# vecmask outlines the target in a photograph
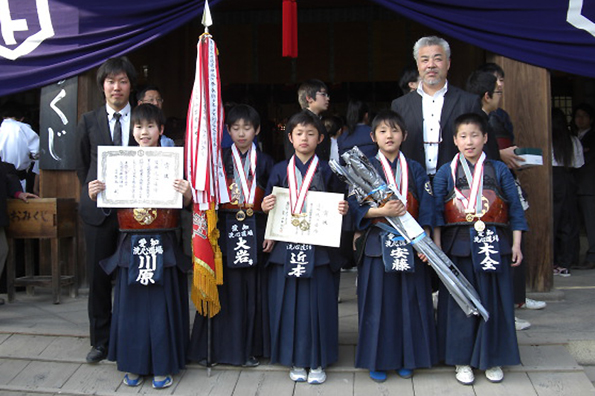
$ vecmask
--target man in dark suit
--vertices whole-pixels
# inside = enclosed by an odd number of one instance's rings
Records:
[[[423,165],[429,175],[434,175],[441,165],[451,161],[458,150],[454,144],[453,137],[454,120],[461,114],[473,112],[482,115],[481,105],[479,97],[448,84],[447,76],[450,65],[450,46],[444,39],[433,36],[420,38],[414,46],[413,53],[421,80],[418,89],[392,101],[391,109],[401,115],[404,119],[408,134],[407,138],[402,144],[401,149],[407,157],[416,161]],[[499,159],[496,141],[493,137],[489,136],[485,154],[494,159]]]
[[[97,208],[96,202],[90,199],[88,191],[88,183],[97,179],[97,148],[101,145],[117,145],[128,146],[130,139],[130,119],[131,107],[129,101],[130,94],[136,78],[135,68],[126,57],[111,58],[101,65],[97,73],[97,82],[105,97],[105,104],[93,111],[83,114],[77,127],[77,175],[82,186],[79,212],[84,224],[89,291],[88,310],[90,325],[90,340],[92,347],[85,360],[90,363],[96,363],[106,358],[108,348],[111,317],[111,279],[99,265],[100,261],[115,253],[118,236],[118,225],[116,212],[109,209]]]

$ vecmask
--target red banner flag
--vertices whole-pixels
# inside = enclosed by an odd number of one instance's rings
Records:
[[[282,9],[282,56],[285,57],[297,58],[298,54],[298,41],[297,18],[297,4],[295,0],[283,0]]]

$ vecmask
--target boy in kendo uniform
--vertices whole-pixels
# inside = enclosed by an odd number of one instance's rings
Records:
[[[264,268],[264,257],[270,250],[272,242],[264,243],[264,232],[266,224],[266,216],[260,208],[270,171],[274,164],[272,158],[258,149],[254,141],[260,130],[260,118],[256,110],[247,105],[237,105],[229,111],[226,121],[229,132],[234,143],[230,148],[224,150],[222,155],[231,202],[220,206],[218,213],[218,227],[221,236],[219,242],[223,257],[223,284],[218,287],[221,311],[212,318],[212,362],[247,367],[257,367],[259,362],[256,356],[269,356],[269,338],[266,293],[266,280]],[[189,352],[190,359],[205,363],[207,355],[207,318],[197,314],[192,331]]]

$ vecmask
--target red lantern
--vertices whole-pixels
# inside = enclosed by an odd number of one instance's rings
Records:
[[[297,5],[296,0],[283,0],[282,11],[283,18],[282,23],[283,36],[282,37],[282,56],[284,57],[297,58],[298,52],[297,22]]]

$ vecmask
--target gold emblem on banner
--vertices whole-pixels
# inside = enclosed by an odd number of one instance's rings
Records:
[[[156,209],[148,208],[134,208],[133,211],[133,216],[136,221],[140,224],[145,225],[149,225],[154,222],[158,215],[156,214],[158,213]]]

